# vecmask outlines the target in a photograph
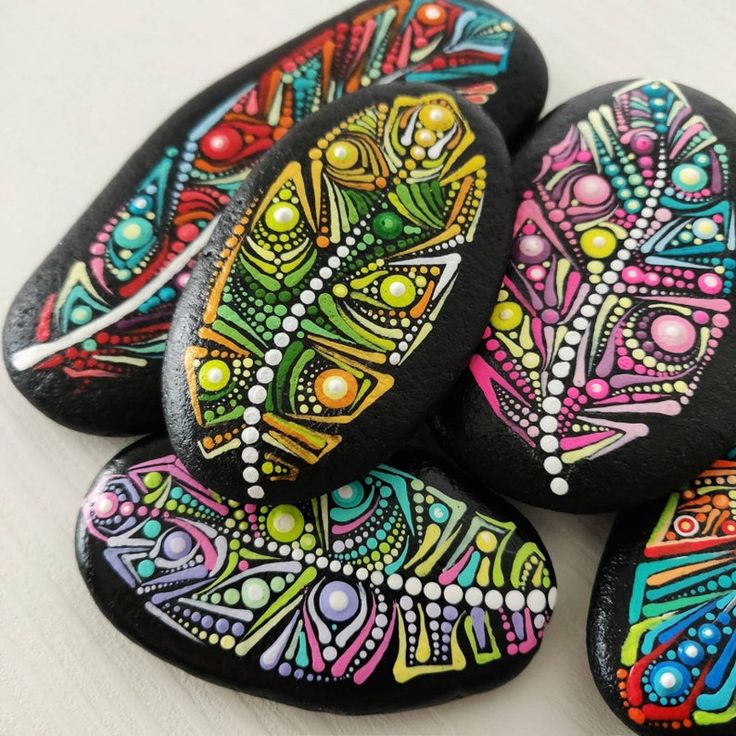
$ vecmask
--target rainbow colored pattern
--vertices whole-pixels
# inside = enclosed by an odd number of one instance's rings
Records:
[[[572,126],[563,138],[542,155],[538,173],[525,192],[515,218],[513,255],[480,350],[469,366],[493,413],[532,448],[539,449],[552,493],[563,495],[570,491],[569,471],[578,462],[597,459],[649,434],[649,418],[675,416],[691,401],[728,325],[734,276],[736,240],[727,150],[674,83],[646,79],[629,84]]]
[[[539,645],[556,599],[553,574],[545,555],[533,541],[523,539],[512,522],[495,520],[401,469],[382,465],[362,479],[315,499],[295,505],[243,505],[220,497],[193,481],[175,455],[165,455],[101,477],[82,506],[87,533],[101,545],[105,566],[137,597],[146,611],[181,637],[242,660],[244,667],[262,668],[286,678],[323,683],[346,679],[358,686],[369,680],[381,662],[388,661],[397,684],[528,654]]]
[[[199,119],[182,138],[173,138],[161,151],[155,163],[117,209],[102,220],[85,258],[72,263],[60,288],[49,294],[40,306],[34,343],[9,356],[15,370],[57,370],[82,381],[131,375],[162,359],[173,308],[221,211],[262,155],[293,126],[328,102],[370,85],[395,81],[443,83],[481,105],[498,89],[493,78],[505,71],[515,34],[513,21],[488,6],[467,0],[394,0],[359,6],[347,17],[305,39],[256,77],[248,79]]]
[[[736,497],[736,461],[730,459],[717,462],[680,493],[671,494],[644,550],[645,560],[637,566],[633,581],[628,620],[630,630],[622,647],[618,676],[621,698],[630,718],[636,723],[679,729],[728,723],[736,719]]]

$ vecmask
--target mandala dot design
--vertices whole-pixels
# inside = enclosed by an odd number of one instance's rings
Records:
[[[697,726],[712,726],[731,723],[735,717],[736,682],[734,676],[736,645],[736,566],[733,561],[736,547],[736,463],[732,458],[717,462],[682,490],[669,496],[643,552],[643,560],[635,568],[629,606],[628,633],[618,654],[620,665],[616,677],[621,702],[629,718],[637,724],[684,730]]]
[[[226,453],[239,453],[242,473],[250,499],[265,498],[264,482],[296,481],[304,467],[317,465],[342,441],[344,428],[392,390],[395,371],[411,360],[429,335],[461,271],[464,250],[471,247],[483,205],[487,174],[485,157],[471,149],[476,137],[452,96],[435,92],[416,97],[400,95],[387,102],[373,102],[318,133],[303,158],[287,162],[264,191],[245,201],[242,217],[232,228],[216,258],[196,335],[189,339],[182,357],[196,429],[197,449],[204,460],[215,463]],[[499,311],[499,321],[521,318],[517,304]]]
[[[331,101],[374,84],[396,81],[444,84],[481,106],[498,90],[494,79],[505,72],[516,31],[513,22],[491,7],[462,0],[427,2],[385,1],[341,17],[291,48],[265,69],[261,67],[200,116],[184,134],[177,132],[159,151],[147,154],[154,163],[116,210],[101,213],[100,222],[83,253],[78,253],[59,286],[41,301],[32,342],[9,356],[14,370],[57,371],[83,385],[97,378],[128,378],[161,362],[175,303],[187,283],[200,250],[205,245],[221,213],[260,158],[292,127]],[[447,133],[452,117],[440,106],[425,112],[418,138],[411,149],[416,163],[432,154],[435,139]],[[273,234],[299,237],[306,224],[291,197],[273,203],[263,217]],[[351,139],[334,141],[321,152],[325,166],[335,173],[350,173],[369,152]],[[401,223],[386,218],[376,221],[377,237],[388,239],[402,235]]]
[[[212,493],[193,480],[175,455],[163,455],[102,475],[84,503],[82,515],[85,532],[105,570],[134,596],[142,614],[163,625],[175,636],[241,662],[245,673],[271,673],[280,678],[320,684],[345,681],[360,687],[379,671],[398,684],[528,655],[538,647],[556,600],[554,577],[545,553],[533,542],[521,536],[514,522],[496,520],[400,469],[383,465],[362,478],[323,496],[296,504],[266,505],[234,502]]]
[[[494,414],[526,444],[541,454],[552,494],[565,495],[570,491],[569,475],[575,464],[600,458],[648,435],[653,417],[676,417],[694,396],[728,326],[736,260],[733,256],[736,245],[727,150],[674,83],[645,79],[613,92],[611,102],[591,111],[544,154],[538,173],[525,191],[517,211],[512,259],[481,347],[469,364],[472,375]]]

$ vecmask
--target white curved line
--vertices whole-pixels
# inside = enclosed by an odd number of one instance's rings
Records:
[[[153,279],[134,295],[105,314],[51,342],[31,345],[16,352],[11,356],[10,361],[14,369],[19,371],[27,370],[49,356],[82,342],[100,330],[114,324],[134,311],[168,282],[205,246],[220,217],[216,216],[190,245]]]

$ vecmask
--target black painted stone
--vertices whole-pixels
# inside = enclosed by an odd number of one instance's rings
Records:
[[[697,91],[662,81],[645,80],[607,85],[569,101],[546,118],[512,163],[518,205],[511,262],[484,338],[465,375],[447,399],[436,422],[442,444],[459,464],[501,492],[532,504],[573,512],[617,510],[656,497],[683,483],[728,448],[736,432],[736,335],[732,326],[734,240],[732,164],[736,139],[736,116],[719,102]]]
[[[602,558],[591,601],[588,624],[588,649],[591,669],[600,692],[615,714],[636,733],[654,736],[670,733],[719,736],[731,736],[736,730],[734,644],[736,586],[733,561],[736,550],[736,518],[733,498],[736,494],[736,453],[718,461],[679,491],[644,506],[622,512],[615,523]]]
[[[498,686],[520,673],[537,650],[557,597],[550,559],[533,527],[516,511],[497,498],[481,506],[468,496],[465,487],[419,450],[405,450],[360,480],[318,498],[295,505],[239,505],[202,488],[184,469],[167,440],[147,438],[122,452],[102,470],[82,506],[76,535],[79,567],[99,608],[121,631],[153,653],[197,675],[246,692],[311,709],[350,713],[374,713],[428,705]]]
[[[172,325],[164,368],[164,406],[172,444],[195,477],[236,497],[274,501],[306,498],[362,474],[403,445],[430,410],[462,372],[480,336],[506,262],[511,217],[507,155],[500,135],[485,114],[440,87],[384,84],[332,103],[287,135],[265,158],[234,198],[204,251],[177,309]],[[338,155],[357,158],[349,167]]]
[[[536,118],[544,102],[547,83],[546,67],[537,46],[517,23],[492,7],[474,0],[449,0],[416,4],[391,1],[361,3],[217,82],[174,113],[135,153],[19,291],[5,323],[4,358],[14,384],[36,407],[57,421],[77,429],[106,434],[134,434],[162,427],[159,372],[173,309],[211,225],[258,159],[287,129],[333,97],[376,81],[442,82],[492,114],[507,139],[515,140]],[[385,47],[360,42],[386,28]],[[369,52],[376,69],[364,68]]]

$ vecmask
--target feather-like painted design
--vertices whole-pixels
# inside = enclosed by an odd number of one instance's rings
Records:
[[[162,359],[173,307],[220,213],[261,156],[293,126],[328,102],[372,84],[394,81],[435,82],[450,86],[479,105],[497,90],[493,78],[505,72],[514,35],[514,23],[491,7],[463,0],[392,0],[358,7],[353,16],[320,30],[299,44],[257,76],[242,83],[179,138],[172,137],[143,178],[118,209],[101,222],[85,259],[74,262],[60,288],[47,296],[39,309],[33,344],[14,350],[9,358],[14,370],[58,371],[81,380],[135,375],[137,371]]]
[[[686,729],[696,726],[712,726],[731,723],[736,717],[736,517],[733,498],[736,493],[736,462],[732,459],[718,461],[680,492],[670,495],[644,549],[644,560],[635,568],[628,613],[628,633],[621,648],[617,675],[621,699],[630,719],[639,725]]]
[[[321,686],[340,681],[362,686],[380,669],[396,685],[525,657],[537,649],[557,598],[553,572],[544,552],[511,521],[493,519],[447,491],[427,484],[410,472],[386,464],[331,493],[294,505],[241,504],[218,496],[192,479],[175,455],[152,455],[149,459],[102,474],[82,506],[80,529],[85,565],[93,565],[97,575],[118,579],[140,607],[130,616],[160,620],[174,635],[234,661],[228,668],[241,667],[241,681],[259,682],[259,672]]]
[[[488,174],[485,155],[479,151],[474,130],[452,96],[442,91],[415,96],[400,94],[355,110],[341,120],[330,120],[307,142],[308,154],[286,163],[262,194],[244,202],[242,216],[224,237],[204,292],[196,333],[188,336],[182,359],[173,353],[172,364],[186,373],[198,454],[213,466],[226,453],[238,452],[242,459],[241,473],[250,498],[263,498],[273,482],[296,480],[305,467],[317,465],[342,442],[343,429],[393,388],[397,369],[416,358],[452,292],[459,274],[469,272],[462,255],[472,246],[483,205]]]
[[[648,434],[651,416],[676,416],[692,398],[728,324],[734,273],[736,238],[732,204],[728,195],[730,173],[726,147],[716,139],[704,118],[693,111],[683,93],[671,82],[643,79],[614,92],[610,103],[593,110],[542,156],[538,173],[524,194],[516,215],[513,256],[480,350],[471,360],[471,373],[496,415],[526,443],[542,452],[552,492],[563,495],[570,489],[566,476],[571,465],[608,454]]]

